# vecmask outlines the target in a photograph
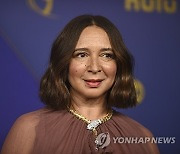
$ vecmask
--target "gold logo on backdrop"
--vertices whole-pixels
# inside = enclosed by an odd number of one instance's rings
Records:
[[[136,79],[137,80],[134,80],[135,87],[137,96],[137,101],[139,105],[143,100],[145,96],[145,90],[143,85],[140,81]]]
[[[43,0],[43,3],[45,3],[44,8],[42,8],[38,5],[37,0],[27,0],[28,3],[31,8],[38,13],[44,16],[48,17],[52,17],[56,16],[52,14],[53,7],[54,1],[55,0]]]
[[[136,12],[140,11],[147,12],[152,13],[150,12],[155,12],[155,11],[160,13],[163,12],[170,14],[177,12],[177,4],[176,0],[125,0],[125,9],[128,11],[136,11]]]

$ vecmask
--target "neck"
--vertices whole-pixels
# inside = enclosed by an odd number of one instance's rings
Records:
[[[89,99],[77,98],[78,97],[71,99],[71,108],[75,110],[80,114],[84,116],[86,118],[90,120],[94,120],[99,119],[103,117],[107,114],[108,111],[107,106],[105,101],[105,97],[94,99]]]

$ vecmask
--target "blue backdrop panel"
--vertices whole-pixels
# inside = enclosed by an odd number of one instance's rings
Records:
[[[21,61],[18,60],[17,57],[10,47],[4,42],[0,36],[0,71],[1,69],[0,82],[1,87],[0,90],[0,110],[1,108],[0,117],[0,127],[1,125],[0,132],[0,150],[2,145],[2,144],[7,133],[17,117],[24,113],[32,111],[41,107],[43,105],[39,102],[38,97],[38,88],[37,84],[30,73],[24,66]]]
[[[135,108],[120,111],[128,115],[138,121],[151,130],[156,137],[161,136],[176,136],[176,144],[158,144],[162,154],[171,153],[180,153],[179,133],[180,127],[178,118],[180,117],[179,109],[180,105],[179,89],[180,85],[180,73],[179,69],[180,63],[179,59],[180,55],[180,22],[179,1],[177,0],[94,0],[65,0],[67,1],[49,0],[45,1],[41,0],[27,0],[21,1],[5,0],[1,0],[0,5],[0,68],[1,72],[0,77],[0,120],[0,148],[6,135],[16,118],[22,114],[39,108],[43,106],[40,102],[38,96],[39,81],[43,73],[47,66],[52,42],[69,20],[78,15],[85,14],[89,14],[102,15],[108,18],[118,27],[122,34],[125,42],[128,48],[135,58],[136,63],[135,70],[135,76],[143,85],[145,94],[142,103]]]

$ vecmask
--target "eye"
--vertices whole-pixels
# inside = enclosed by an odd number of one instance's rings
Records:
[[[102,53],[101,56],[102,57],[110,59],[114,59],[114,54],[112,53]]]
[[[74,53],[73,56],[73,57],[78,58],[83,58],[88,56],[89,55],[85,52],[76,52],[78,53]]]

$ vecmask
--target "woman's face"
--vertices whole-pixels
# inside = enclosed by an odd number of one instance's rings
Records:
[[[102,29],[96,26],[90,26],[85,28],[82,32],[78,41],[69,66],[69,72],[68,76],[69,82],[71,86],[70,92],[72,96],[79,96],[87,99],[94,98],[98,98],[104,96],[106,93],[112,86],[113,85],[117,69],[116,63],[114,59],[114,55],[112,49],[107,33]]]

